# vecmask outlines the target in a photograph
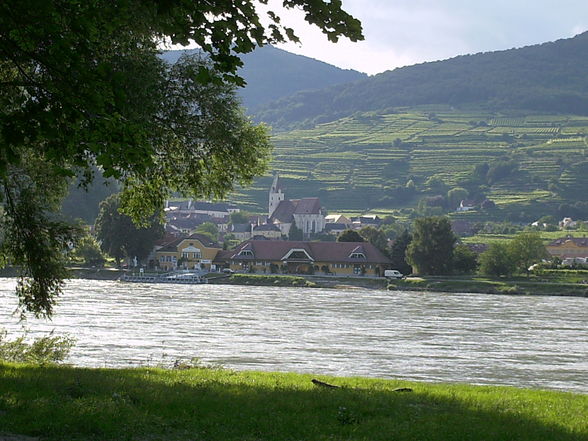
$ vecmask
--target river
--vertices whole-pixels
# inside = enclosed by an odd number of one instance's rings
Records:
[[[43,335],[53,330],[58,335],[68,334],[78,339],[68,362],[78,366],[113,367],[170,364],[176,359],[199,358],[205,362],[241,370],[290,371],[343,376],[363,376],[439,382],[462,382],[564,390],[588,393],[588,298],[565,297],[397,292],[356,289],[349,290],[252,287],[221,285],[162,285],[128,284],[110,281],[74,280],[69,282],[51,321],[30,319],[23,324],[12,314],[16,306],[15,279],[0,279],[0,325],[14,337],[21,334],[24,325],[31,336]]]

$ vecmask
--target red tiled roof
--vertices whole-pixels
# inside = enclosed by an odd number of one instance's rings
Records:
[[[386,264],[391,262],[385,255],[374,246],[368,243],[346,242],[317,242],[295,241],[267,240],[250,240],[241,244],[232,251],[232,255],[227,258],[234,260],[256,260],[277,261],[281,259],[294,249],[304,250],[314,261],[329,262],[364,263],[377,263]],[[359,248],[360,246],[367,259],[353,259],[349,256]],[[253,251],[253,257],[249,256],[239,256],[239,252],[245,249]]]

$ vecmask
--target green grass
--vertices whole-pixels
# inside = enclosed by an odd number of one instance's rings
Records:
[[[471,293],[496,294],[531,295],[556,295],[588,297],[588,285],[582,282],[588,279],[588,272],[559,270],[544,270],[540,273],[532,275],[528,278],[524,276],[504,278],[490,278],[482,276],[432,276],[412,277],[391,282],[388,286],[388,290],[400,290],[423,291]]]
[[[228,282],[229,283],[237,285],[271,286],[284,286],[307,287],[314,287],[315,283],[307,281],[304,277],[283,275],[270,275],[242,274],[233,274]]]
[[[352,440],[505,441],[580,441],[588,439],[588,395],[501,387],[413,383],[404,381],[357,378],[338,378],[319,376],[321,380],[342,386],[336,390],[313,386],[310,375],[232,371],[220,369],[165,370],[150,368],[110,370],[63,367],[40,368],[21,365],[0,364],[0,432],[42,437],[47,440],[150,440],[217,440],[221,441],[268,440]],[[397,387],[411,387],[413,392],[394,392]]]

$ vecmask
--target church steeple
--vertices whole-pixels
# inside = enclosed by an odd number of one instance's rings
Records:
[[[279,175],[275,172],[274,176],[271,188],[270,187],[269,195],[268,216],[271,217],[281,201],[285,200],[285,195],[282,189],[280,180]]]

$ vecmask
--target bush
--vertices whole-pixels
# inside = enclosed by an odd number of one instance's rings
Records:
[[[26,340],[26,334],[13,340],[8,340],[6,330],[0,330],[0,361],[39,364],[49,364],[61,362],[69,355],[71,349],[75,343],[75,339],[68,337],[64,337],[54,336],[52,332],[47,336],[35,339],[30,344]]]

